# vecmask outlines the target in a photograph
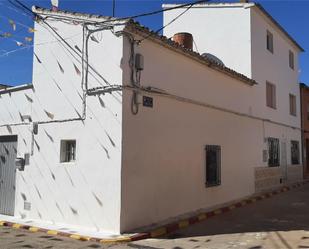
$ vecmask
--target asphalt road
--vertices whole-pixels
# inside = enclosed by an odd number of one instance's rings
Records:
[[[84,248],[97,248],[130,249],[138,248],[145,249],[201,249],[205,248],[210,249],[228,249],[232,248],[241,249],[300,249],[309,248],[309,184],[285,193],[255,203],[212,218],[205,221],[178,231],[163,238],[157,239],[149,239],[125,244],[109,245],[103,245],[98,243],[77,241],[72,239],[40,233],[33,233],[26,231],[3,227],[0,228],[0,249],[47,248],[75,249]]]

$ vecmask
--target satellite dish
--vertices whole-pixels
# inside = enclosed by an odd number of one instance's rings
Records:
[[[203,57],[209,60],[213,61],[218,64],[224,66],[224,63],[219,58],[212,54],[208,53],[203,53],[202,56]]]

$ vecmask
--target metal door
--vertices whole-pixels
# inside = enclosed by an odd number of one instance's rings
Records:
[[[14,215],[15,201],[15,189],[16,171],[15,162],[17,150],[17,136],[0,136],[0,214],[9,215]]]
[[[309,176],[309,139],[305,139],[305,170],[304,174],[305,172],[305,177],[308,178]]]

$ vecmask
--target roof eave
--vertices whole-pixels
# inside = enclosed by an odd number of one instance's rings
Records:
[[[261,11],[279,30],[296,46],[299,50],[301,52],[305,52],[305,51],[296,41],[279,23],[271,16],[261,4],[257,3],[255,3],[253,7],[255,7]]]
[[[54,18],[58,18],[65,17],[74,20],[82,22],[92,23],[103,22],[107,21],[110,23],[124,24],[129,21],[127,20],[129,19],[121,19],[121,21],[120,21],[113,17],[94,14],[89,14],[85,13],[75,12],[61,10],[53,11],[49,9],[39,7],[35,6],[32,6],[32,11],[36,14],[45,16],[49,16]]]
[[[132,32],[155,42],[176,52],[180,53],[211,68],[224,74],[231,77],[243,82],[251,86],[258,84],[255,80],[251,79],[246,76],[239,73],[231,69],[224,66],[220,65],[215,62],[210,60],[203,57],[198,53],[194,52],[193,50],[187,49],[175,42],[168,38],[164,36],[159,35],[145,27],[142,26],[135,22],[131,21],[126,26],[125,30]]]

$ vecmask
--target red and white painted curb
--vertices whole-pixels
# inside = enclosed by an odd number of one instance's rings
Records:
[[[230,211],[234,209],[242,207],[273,196],[302,186],[309,183],[309,181],[302,181],[304,182],[294,184],[290,186],[285,186],[280,189],[254,196],[235,203],[228,206],[223,207],[210,211],[201,213],[191,217],[160,227],[159,227],[147,232],[138,233],[133,235],[123,236],[112,238],[103,239],[101,238],[89,237],[81,235],[62,232],[54,230],[50,230],[42,228],[5,221],[0,221],[0,226],[11,227],[15,229],[22,229],[27,230],[31,232],[41,232],[46,233],[50,235],[57,235],[79,240],[82,241],[89,241],[101,243],[119,243],[128,242],[151,238],[155,238],[163,236],[185,227],[192,225],[210,218]]]

